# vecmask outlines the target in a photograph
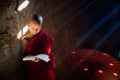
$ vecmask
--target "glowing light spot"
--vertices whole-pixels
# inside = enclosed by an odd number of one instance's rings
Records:
[[[85,61],[81,59],[80,62],[81,62]]]
[[[109,66],[114,66],[114,64],[113,63],[109,63]]]
[[[104,53],[103,52],[103,56],[110,56],[108,54]]]
[[[48,50],[48,53],[52,52],[51,51],[50,47]]]
[[[40,15],[38,15],[38,18],[41,24],[43,24],[43,17]]]
[[[98,70],[98,73],[102,74],[103,72],[103,70]]]
[[[72,51],[72,54],[76,54],[76,51]]]
[[[88,68],[84,68],[84,71],[88,71]]]
[[[26,25],[23,29],[19,31],[17,35],[17,39],[20,39],[28,30],[28,25]]]
[[[113,73],[113,75],[117,77],[119,75],[117,73]]]
[[[22,3],[21,4],[18,8],[18,9],[16,10],[21,11],[28,6],[29,2],[30,1],[26,0]]]

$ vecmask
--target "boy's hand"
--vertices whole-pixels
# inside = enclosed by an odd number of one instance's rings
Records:
[[[36,57],[35,60],[31,60],[34,62],[39,62],[41,60]]]

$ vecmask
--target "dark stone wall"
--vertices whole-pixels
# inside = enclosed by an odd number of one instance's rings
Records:
[[[0,0],[0,80],[16,80],[18,75],[16,75],[17,71],[19,67],[18,65],[19,65],[17,57],[12,53],[12,46],[13,42],[15,39],[15,38],[17,31],[17,26],[16,26],[17,24],[16,17],[14,13],[14,10],[15,4],[14,0]]]

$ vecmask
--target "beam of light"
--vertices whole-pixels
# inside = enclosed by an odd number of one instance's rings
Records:
[[[83,12],[91,6],[97,1],[95,0],[91,2],[82,9],[77,13],[76,14],[72,16],[67,20],[63,23],[62,24],[60,28],[60,29],[67,24],[77,16]]]
[[[21,11],[28,6],[29,2],[30,1],[26,0],[22,3],[21,3],[17,10],[20,11]]]
[[[106,35],[98,42],[94,48],[95,49],[96,49],[109,37],[113,32],[119,28],[120,28],[120,22],[118,22]]]
[[[24,28],[23,26],[23,29],[19,31],[17,35],[17,39],[20,39],[28,30],[28,26],[27,24]]]
[[[77,41],[77,44],[71,47],[70,50],[75,48],[79,46],[79,44],[89,37],[92,33],[101,27],[101,25],[111,18],[111,17],[115,15],[112,14],[115,14],[119,8],[120,6],[120,5],[118,5],[109,13],[101,20],[91,29],[81,38]],[[79,63],[74,66],[76,67],[74,67],[68,72],[66,72],[68,73],[61,78],[65,78],[65,77],[70,75],[70,73],[71,73],[78,67],[80,63]],[[65,22],[67,23],[73,19],[76,15],[78,15],[78,13],[75,15],[73,16],[68,20]],[[83,61],[85,59],[92,54],[92,53],[88,55],[83,58]],[[68,55],[66,54],[64,58]],[[61,25],[63,26],[66,24]],[[93,4],[92,2],[91,4]],[[89,6],[88,5],[88,7],[89,7]],[[87,7],[86,6],[86,8],[87,8]],[[69,53],[69,52],[68,51],[68,53]]]
[[[64,29],[62,27],[64,26],[68,23],[73,19],[74,19],[74,17],[78,16],[80,14],[90,7],[91,6],[97,1],[95,0],[91,2],[79,11],[79,12],[72,16],[63,23],[62,24],[61,26],[60,24],[60,29]],[[72,50],[73,46],[72,48],[69,49]],[[66,54],[67,55],[63,57],[65,57],[68,55]],[[66,27],[64,27],[64,28],[65,28]],[[69,53],[69,52],[68,51],[68,53]]]
[[[72,19],[74,19],[74,17],[78,16],[81,13],[87,9],[91,6],[97,1],[95,0],[89,3],[89,4],[84,7],[84,8],[81,10],[78,13],[70,18],[70,19],[67,20],[66,22],[61,25],[61,27],[66,25],[67,23],[69,23]],[[72,73],[72,71],[74,71],[79,66],[80,63],[78,62],[78,64],[76,64],[76,66],[72,68],[72,70],[70,70],[69,72],[61,78],[63,78],[69,75],[69,74]],[[70,51],[67,52],[67,53],[65,53],[66,55],[64,57],[62,57],[62,60],[64,60],[68,54],[68,53],[70,53]],[[86,59],[86,57],[88,57],[90,54],[84,57],[83,60]],[[72,50],[73,47],[70,48],[69,50]],[[91,53],[92,54],[92,53]],[[59,63],[60,64],[60,63]]]
[[[64,25],[65,27],[65,24],[69,23],[72,19],[87,9],[91,6],[97,1],[95,0],[91,2],[87,5],[81,10],[69,19],[61,25],[60,24],[61,28],[60,26],[61,29]],[[73,47],[72,47],[68,50],[72,50]],[[67,55],[62,58],[64,58],[68,55],[66,54]],[[75,46],[76,46],[76,45],[75,44]],[[68,51],[68,53],[69,53],[69,52]]]
[[[83,4],[87,2],[88,1],[84,0],[81,2],[71,9],[69,9],[71,10],[66,13],[68,14],[64,14],[60,20],[59,18],[59,24],[57,25],[60,25],[63,21],[64,23],[64,19],[65,21],[70,15],[70,14],[80,8]]]
[[[85,34],[86,35],[82,37],[82,41],[81,38],[78,40],[77,45],[71,47],[70,50],[74,48],[75,48],[88,37],[89,37],[89,35],[93,33],[95,31],[101,27],[101,25],[111,18],[113,15],[114,14],[115,14],[117,10],[119,7],[120,6],[117,6],[109,13],[101,20],[99,21],[101,22],[99,22],[89,31]],[[80,64],[81,63],[79,63],[74,66],[76,67],[74,67],[68,72],[67,73],[67,74],[62,77],[63,79],[67,76],[69,76],[69,74],[73,72]],[[77,14],[73,16],[62,25],[63,26],[70,21],[76,16],[79,14],[77,12]],[[82,59],[84,60],[85,59],[90,55],[92,54],[90,54],[86,56]],[[86,8],[90,6],[90,5],[94,3],[95,2],[92,3],[88,6]],[[64,58],[68,55],[66,54]],[[78,12],[81,13],[81,12],[82,11]],[[85,8],[84,7],[84,9],[85,9]],[[69,52],[68,51],[68,53],[69,53]]]
[[[77,13],[73,16],[71,17],[69,17],[71,18],[67,20],[61,24],[59,25],[61,26],[60,29],[72,20],[73,18],[74,20],[74,17],[78,16],[78,15],[87,9],[91,6],[97,1],[95,0],[94,0],[89,3],[87,4],[89,5],[87,5],[83,8]],[[77,5],[76,9],[78,7]],[[73,9],[74,9],[74,8],[73,7]],[[64,28],[65,28],[66,27],[64,27]],[[71,50],[71,49],[70,48],[70,50]]]
[[[78,47],[81,42],[82,44],[83,40],[84,42],[86,38],[87,39],[92,33],[98,29],[108,20],[113,16],[114,16],[114,15],[117,11],[119,9],[120,5],[118,5],[109,13],[101,20],[91,29],[84,35],[83,36],[83,37],[78,40],[76,44],[76,47]]]
[[[56,12],[62,8],[64,8],[65,5],[71,1],[72,0],[67,0],[55,9],[54,8],[54,12],[53,10],[49,15],[48,13],[47,18],[52,15]]]

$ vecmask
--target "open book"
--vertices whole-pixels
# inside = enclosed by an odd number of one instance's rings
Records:
[[[46,62],[50,61],[50,59],[48,55],[46,54],[39,54],[35,56],[33,56],[29,55],[24,57],[23,60],[24,61],[31,60],[35,60],[36,57],[40,59],[41,60],[45,61]]]

